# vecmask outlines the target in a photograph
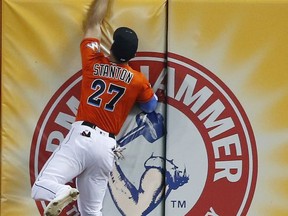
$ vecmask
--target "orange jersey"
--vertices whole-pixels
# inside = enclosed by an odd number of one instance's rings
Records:
[[[80,103],[75,121],[87,121],[93,123],[103,130],[114,134],[118,134],[123,124],[135,102],[145,103],[153,97],[154,93],[150,84],[143,73],[132,69],[130,66],[122,64],[116,64],[109,61],[100,50],[100,41],[94,38],[86,38],[81,42],[82,68],[82,82]]]

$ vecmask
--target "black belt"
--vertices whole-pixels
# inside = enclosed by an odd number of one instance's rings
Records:
[[[97,127],[98,126],[90,122],[84,121],[83,120],[82,125],[90,127],[94,129],[98,128]],[[112,138],[115,139],[115,135],[111,133],[106,132],[110,135],[108,136]],[[99,127],[98,127],[100,130],[101,130]]]

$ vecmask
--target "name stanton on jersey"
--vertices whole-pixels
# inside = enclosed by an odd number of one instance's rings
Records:
[[[134,76],[135,75],[128,70],[122,67],[116,65],[100,64],[96,63],[98,64],[94,64],[93,69],[93,75],[96,76],[104,77],[121,80],[122,81],[128,84],[130,83]]]

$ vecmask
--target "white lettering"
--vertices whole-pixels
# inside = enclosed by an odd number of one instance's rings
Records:
[[[168,86],[170,87],[168,88],[167,89],[167,96],[173,98],[175,97],[175,69],[170,67],[168,67],[167,85]]]
[[[70,115],[60,112],[57,116],[55,120],[56,123],[61,126],[69,130],[70,130],[71,126],[71,122],[72,124],[75,120],[75,116]]]
[[[79,104],[79,100],[73,96],[67,101],[67,103],[66,104],[72,112],[73,112],[74,116],[70,115],[60,112],[57,116],[54,122],[68,130],[70,130],[71,126],[71,123],[75,121],[75,117],[77,112],[77,109]],[[51,152],[53,152],[64,139],[64,135],[59,131],[52,131],[49,135],[47,139],[46,146],[46,151]]]
[[[207,118],[204,124],[207,129],[211,128],[215,128],[208,132],[210,133],[209,134],[210,138],[212,138],[226,131],[227,131],[235,126],[233,121],[231,117],[226,118],[224,119],[216,120],[222,113],[225,109],[225,107],[222,102],[218,99],[213,103],[197,117],[201,120]]]
[[[212,207],[210,207],[209,212],[206,213],[205,216],[219,216]]]
[[[219,159],[222,161],[216,161],[215,164],[216,171],[214,177],[214,181],[224,178],[231,182],[236,182],[241,178],[242,172],[242,160],[233,160],[225,156],[233,155],[231,152],[232,146],[235,146],[235,157],[242,155],[241,145],[238,133],[230,135],[233,131],[231,130],[231,133],[225,133],[236,126],[229,112],[226,108],[222,101],[218,98],[212,99],[213,91],[206,86],[202,87],[198,80],[188,74],[185,77],[178,90],[175,95],[176,73],[175,68],[168,68],[168,90],[167,95],[178,101],[183,100],[183,104],[190,108],[193,113],[197,115],[198,119],[203,122],[203,124],[208,131],[209,138],[218,138],[212,142],[215,159]],[[220,149],[223,148],[223,154],[220,154]],[[201,113],[196,113],[200,111],[201,109]]]
[[[69,210],[67,210],[66,215],[70,215],[73,216],[71,215],[75,216],[79,216],[80,214],[77,209],[76,205],[73,205],[71,209]]]
[[[58,131],[52,131],[49,135],[47,139],[46,147],[46,151],[49,152],[54,152],[54,151],[62,141],[63,141],[64,137],[62,133]]]
[[[214,182],[218,180],[223,178],[227,178],[228,181],[233,182],[237,182],[241,178],[242,172],[242,161],[240,160],[235,160],[233,161],[216,161],[215,166],[216,169],[220,169],[222,171],[217,172],[214,177]]]
[[[199,90],[198,92],[194,93],[197,81],[198,80],[193,77],[188,75],[186,75],[175,97],[176,100],[180,101],[180,100],[184,95],[183,103],[188,106],[190,106],[194,101],[194,103],[191,108],[191,111],[195,113],[199,110],[210,97],[212,95],[212,91],[207,87],[206,86]]]
[[[240,141],[239,138],[238,134],[234,134],[227,137],[222,138],[218,140],[212,142],[215,158],[220,158],[219,148],[222,147],[224,147],[225,155],[231,155],[231,152],[230,147],[232,144],[235,145],[236,149],[236,155],[239,156],[242,154]]]

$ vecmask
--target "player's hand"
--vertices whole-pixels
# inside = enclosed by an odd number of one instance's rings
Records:
[[[122,159],[125,159],[124,155],[122,153],[126,148],[127,147],[122,147],[118,146],[114,148],[113,151],[114,154],[118,160],[120,159],[124,160]]]

